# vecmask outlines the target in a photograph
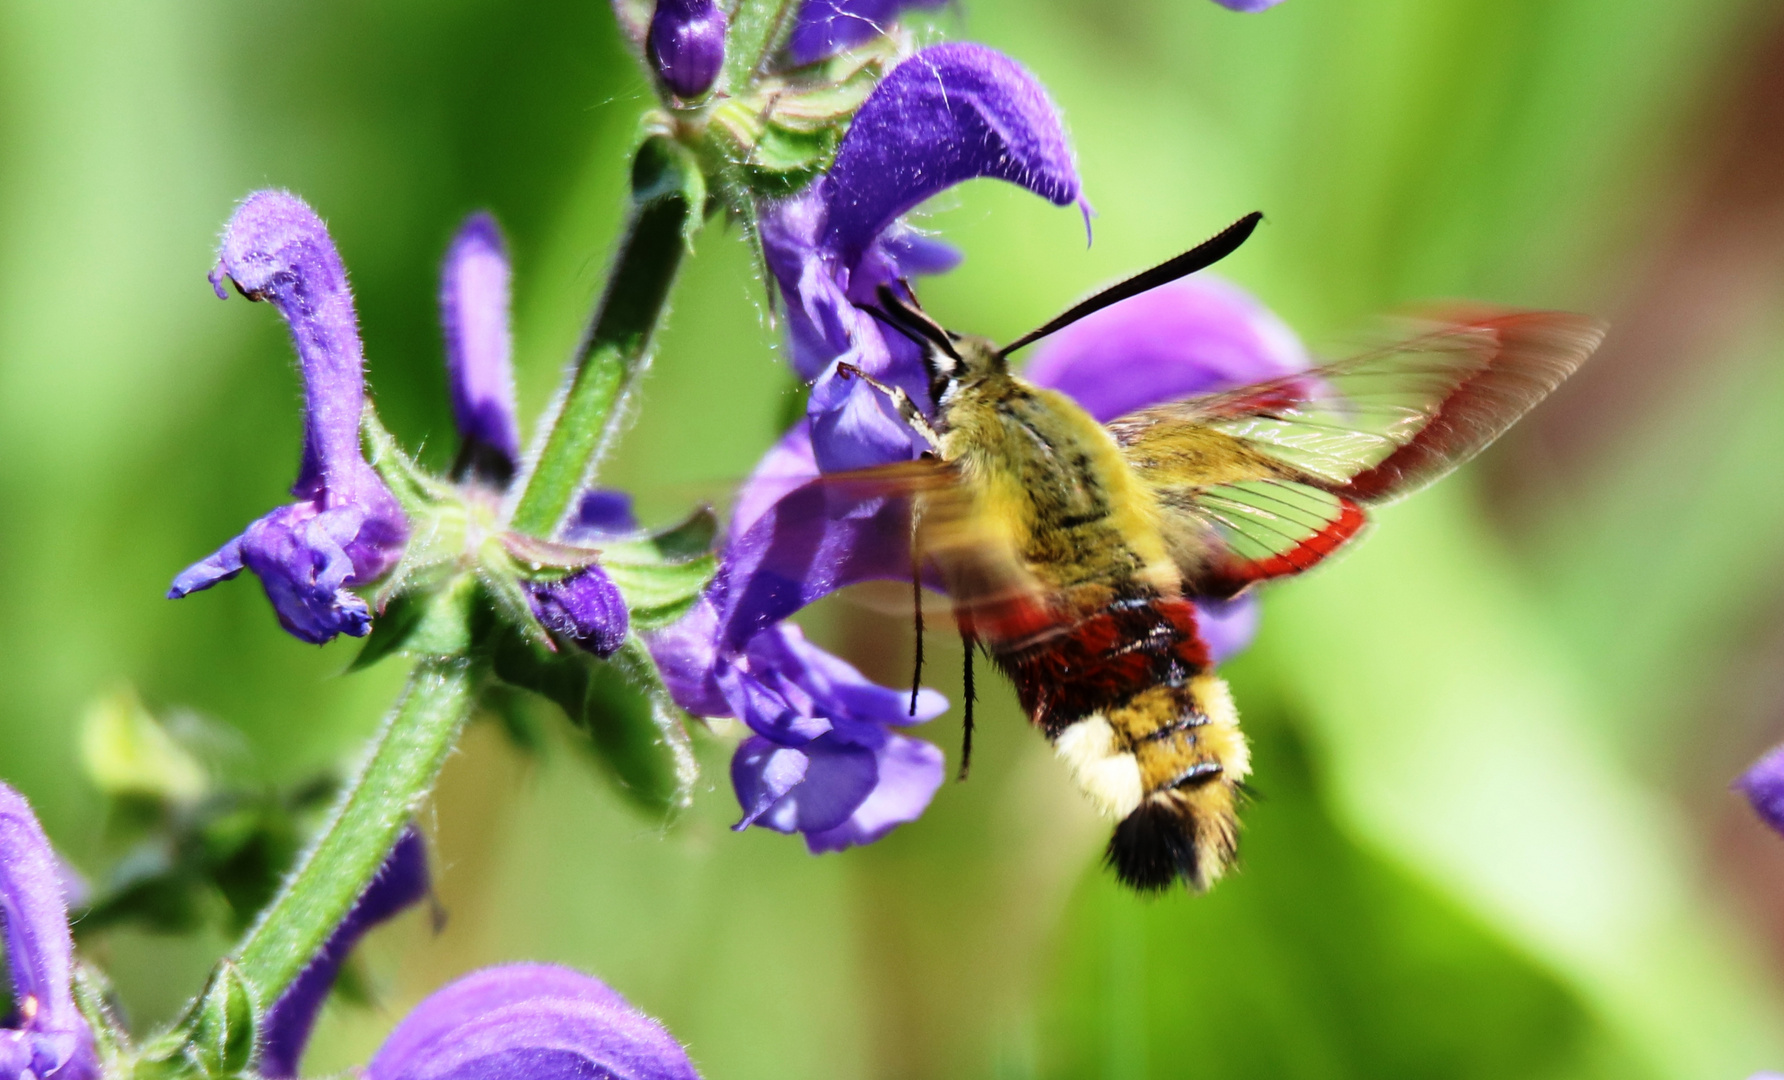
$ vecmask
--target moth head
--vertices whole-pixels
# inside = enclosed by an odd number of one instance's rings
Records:
[[[953,389],[1007,370],[1004,358],[993,343],[987,339],[957,334],[940,326],[910,299],[902,296],[890,286],[882,285],[877,292],[878,307],[873,311],[877,316],[921,347],[932,400],[940,407]]]

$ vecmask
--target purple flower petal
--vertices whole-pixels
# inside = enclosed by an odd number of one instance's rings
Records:
[[[175,599],[233,577],[243,566],[259,575],[283,627],[303,640],[321,644],[339,633],[363,635],[369,627],[369,609],[349,588],[371,582],[389,571],[400,558],[409,528],[394,497],[359,453],[359,431],[364,395],[361,347],[345,271],[323,223],[305,203],[284,191],[259,191],[243,202],[226,228],[219,264],[210,279],[221,297],[225,277],[251,299],[270,301],[286,319],[296,345],[305,384],[305,439],[299,475],[291,493],[300,501],[270,512],[217,552],[177,576],[168,595]]]
[[[482,970],[451,984],[423,1001],[398,1026],[364,1071],[367,1080],[486,1080],[500,1077],[524,1080],[697,1080],[698,1076],[683,1049],[663,1027],[599,981],[559,967],[520,964]]]
[[[391,918],[427,896],[431,886],[424,839],[412,825],[402,832],[377,874],[317,954],[268,1011],[263,1021],[258,1074],[271,1080],[294,1077],[315,1020],[332,987],[341,968],[361,938],[375,926]]]
[[[0,1079],[14,1080],[26,1074],[45,1080],[88,1080],[99,1075],[91,1031],[75,1005],[71,994],[72,944],[63,898],[60,862],[25,798],[0,782],[0,930],[4,935],[6,965],[12,978],[12,996],[20,1027],[0,1030]]]
[[[1210,657],[1215,664],[1220,664],[1241,652],[1250,644],[1256,633],[1260,614],[1260,606],[1256,596],[1245,596],[1229,601],[1197,600],[1197,632],[1208,648]]]
[[[610,656],[624,644],[629,629],[629,613],[622,595],[609,576],[596,565],[590,565],[556,581],[527,583],[527,589],[534,616],[551,632],[600,657]]]
[[[493,217],[480,212],[470,217],[456,234],[448,250],[442,272],[440,303],[452,407],[464,448],[460,459],[471,470],[502,486],[513,476],[520,455],[511,354],[509,320],[511,272],[506,247]]]
[[[788,47],[789,58],[795,66],[803,66],[865,43],[884,34],[904,9],[939,7],[945,0],[807,0],[800,7]]]
[[[803,751],[783,746],[759,736],[751,736],[738,746],[731,765],[731,776],[736,796],[745,815],[734,828],[740,830],[749,826],[770,809],[795,786],[805,779],[811,758]]]
[[[926,808],[944,780],[944,759],[941,751],[931,743],[889,734],[876,751],[876,784],[868,796],[857,805],[848,819],[831,830],[806,833],[807,846],[815,854],[876,842],[897,825],[916,820]]]
[[[1030,381],[1067,393],[1102,422],[1147,406],[1306,370],[1310,359],[1298,338],[1282,321],[1243,290],[1219,278],[1200,274],[1163,285],[1092,314],[1042,341],[1024,374]]]
[[[592,542],[636,532],[638,525],[633,509],[632,496],[627,492],[610,489],[591,489],[583,493],[575,511],[563,532],[563,539],[575,543]]]
[[[1732,787],[1744,794],[1760,818],[1775,831],[1784,836],[1784,744],[1770,750],[1735,782]]]
[[[650,24],[647,41],[647,54],[665,84],[678,96],[685,99],[695,98],[710,90],[722,69],[728,20],[724,10],[713,0],[659,0]]]
[[[920,50],[891,71],[862,105],[822,186],[828,204],[821,246],[836,253],[842,266],[853,268],[867,248],[905,212],[951,186],[973,178],[992,177],[1016,183],[1061,206],[1080,200],[1079,182],[1059,115],[1035,77],[997,50],[970,43],[950,43]]]

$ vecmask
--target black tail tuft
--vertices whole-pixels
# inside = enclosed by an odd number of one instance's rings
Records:
[[[1195,825],[1187,806],[1171,800],[1148,799],[1117,825],[1106,852],[1106,861],[1123,884],[1142,892],[1161,892],[1181,880],[1199,890],[1207,886],[1201,877]]]

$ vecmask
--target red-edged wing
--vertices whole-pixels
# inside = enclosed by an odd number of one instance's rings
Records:
[[[1228,596],[1252,583],[1307,570],[1358,533],[1366,520],[1361,507],[1389,502],[1426,486],[1484,449],[1577,368],[1601,342],[1604,327],[1590,319],[1565,313],[1476,310],[1451,314],[1399,344],[1283,378],[1141,410],[1109,424],[1128,459],[1165,507],[1165,534],[1192,593]]]

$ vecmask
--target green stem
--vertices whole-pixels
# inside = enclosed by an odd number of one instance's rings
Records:
[[[690,150],[665,135],[652,135],[642,143],[633,161],[631,214],[609,284],[583,342],[574,359],[544,446],[528,475],[510,526],[521,533],[550,538],[587,482],[596,459],[611,438],[619,416],[618,405],[646,366],[652,336],[665,311],[667,299],[688,243],[690,231],[701,219],[705,194],[704,178]]]
[[[374,742],[368,758],[326,830],[241,945],[237,955],[238,968],[262,1008],[270,1007],[310,962],[380,868],[402,830],[430,792],[472,706],[475,674],[469,661],[459,658],[425,659],[416,666],[405,693]]]

